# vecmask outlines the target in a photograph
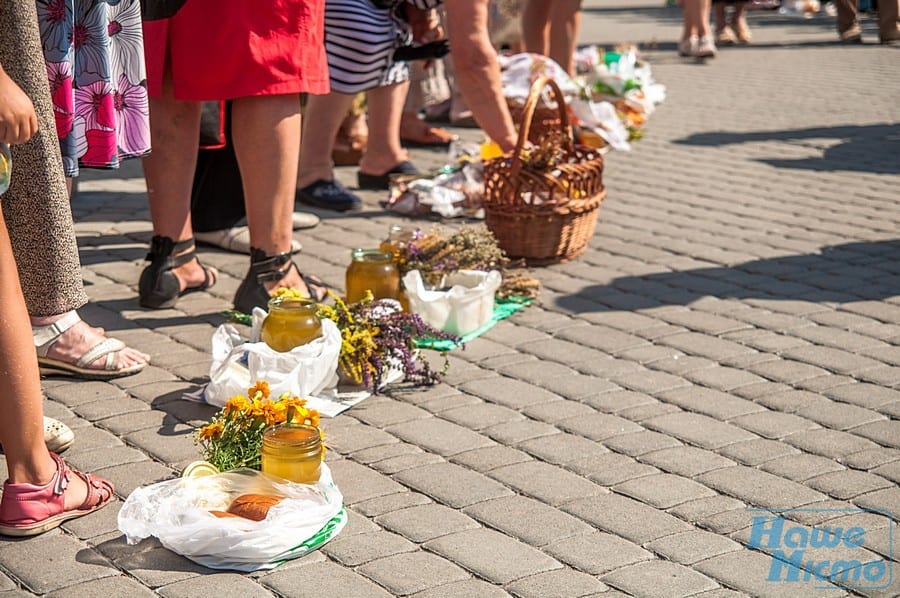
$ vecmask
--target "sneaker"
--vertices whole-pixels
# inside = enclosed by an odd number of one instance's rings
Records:
[[[700,58],[713,58],[717,55],[717,50],[715,45],[711,39],[707,37],[703,37],[699,39],[699,41],[694,56]]]
[[[678,52],[681,57],[691,57],[696,55],[698,43],[698,39],[695,35],[688,38],[681,40],[678,45]]]
[[[65,424],[56,419],[44,416],[43,418],[44,438],[45,445],[50,452],[61,453],[70,447],[74,442],[74,432]]]
[[[362,200],[343,186],[337,181],[318,180],[313,183],[296,191],[296,200],[310,206],[342,212],[356,210],[362,208]]]

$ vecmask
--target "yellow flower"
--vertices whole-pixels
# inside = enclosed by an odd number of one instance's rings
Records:
[[[235,412],[241,413],[249,411],[250,404],[247,398],[242,395],[237,395],[227,400],[224,410],[225,415],[229,415]]]
[[[205,441],[212,440],[219,438],[223,431],[224,427],[223,423],[219,421],[216,421],[200,428],[198,435],[200,439]]]
[[[284,287],[276,290],[275,294],[272,296],[275,298],[285,299],[300,300],[309,299],[305,296],[297,289]]]
[[[248,396],[255,398],[257,398],[256,394],[261,392],[262,398],[268,398],[270,395],[270,389],[268,383],[265,381],[257,381],[253,387],[248,390]]]

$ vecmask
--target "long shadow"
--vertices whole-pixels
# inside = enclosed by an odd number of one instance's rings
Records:
[[[756,260],[729,267],[713,267],[616,278],[609,283],[592,285],[576,294],[559,297],[555,302],[558,307],[578,312],[628,311],[671,305],[685,305],[704,297],[790,301],[851,303],[861,301],[875,301],[900,295],[900,270],[896,265],[900,259],[900,239],[885,241],[847,243],[823,248],[820,253]]]
[[[837,171],[841,170],[887,174],[900,174],[900,124],[878,124],[874,125],[854,125],[775,131],[737,132],[716,132],[698,133],[673,142],[677,144],[710,147],[718,147],[741,143],[774,141],[799,142],[810,139],[837,139],[841,142],[824,150],[821,156],[797,159],[763,158],[758,161],[780,168],[798,169],[820,171]]]

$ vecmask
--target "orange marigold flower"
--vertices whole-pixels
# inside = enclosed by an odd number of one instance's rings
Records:
[[[200,428],[199,437],[202,440],[213,440],[221,436],[224,426],[222,422],[216,421]]]
[[[256,398],[257,393],[261,393],[263,398],[268,398],[270,395],[270,389],[268,383],[265,381],[257,381],[253,387],[248,390],[248,396]]]
[[[241,412],[246,411],[249,405],[247,398],[242,395],[237,395],[228,399],[224,408],[225,415],[228,415],[234,412]]]

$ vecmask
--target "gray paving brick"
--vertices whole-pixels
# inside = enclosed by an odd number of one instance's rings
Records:
[[[864,472],[849,470],[845,470],[823,474],[805,482],[811,487],[839,499],[851,499],[857,496],[893,486],[891,482],[879,476]]]
[[[99,553],[91,549],[81,542],[60,532],[52,532],[31,540],[26,544],[8,541],[0,545],[0,557],[8,574],[19,580],[29,590],[40,595],[81,583],[115,575],[117,571],[110,562]],[[52,575],[47,575],[47,555],[53,555],[54,566]]]
[[[458,564],[485,579],[494,583],[505,584],[521,578],[556,569],[563,568],[559,562],[535,549],[498,532],[485,529],[475,529],[445,536],[426,543],[424,547]],[[483,559],[482,555],[488,553],[495,556],[491,559]]]
[[[618,390],[599,394],[584,400],[585,402],[600,411],[611,414],[619,412],[625,409],[648,404],[654,404],[658,402],[655,398],[647,394],[624,390]]]
[[[342,596],[352,596],[362,598],[388,598],[391,594],[359,574],[331,562],[320,562],[301,567],[279,570],[278,569],[260,579],[263,585],[271,588],[280,595],[290,595],[298,598],[317,597],[325,595]]]
[[[396,480],[453,508],[461,508],[486,500],[512,494],[510,490],[501,484],[481,474],[450,463],[436,463],[400,472],[395,476]]]
[[[629,480],[658,473],[658,469],[640,463],[633,458],[617,453],[608,453],[569,463],[566,467],[580,475],[588,477],[591,481],[606,487],[610,487]]]
[[[152,461],[143,461],[139,462],[116,465],[95,470],[91,472],[107,479],[114,484],[116,493],[120,496],[127,496],[138,487],[169,479],[176,476],[174,470]]]
[[[367,467],[348,460],[341,460],[330,464],[334,480],[339,480],[339,486],[346,504],[353,504],[382,496],[389,495],[404,491],[403,487],[389,477],[381,474]]]
[[[327,555],[339,563],[349,567],[355,567],[376,559],[417,550],[417,546],[401,536],[388,532],[380,531],[371,533],[348,536],[339,536],[322,548],[323,553]]]
[[[594,575],[599,575],[626,565],[653,559],[653,555],[639,546],[617,536],[601,532],[596,532],[592,534],[580,535],[557,541],[544,548],[545,552],[565,563],[581,571]]]
[[[667,336],[660,340],[662,344],[678,349],[689,355],[696,355],[714,360],[741,355],[753,352],[753,349],[722,339],[709,335],[693,332],[687,332]]]
[[[825,400],[813,404],[798,410],[797,414],[833,429],[844,430],[885,419],[883,415],[867,409],[853,405]]]
[[[761,382],[762,378],[737,367],[718,366],[693,370],[685,373],[686,378],[696,384],[727,392],[744,386]],[[759,363],[770,358],[768,356],[755,354],[753,355],[739,356],[739,359],[754,358],[751,363]],[[733,363],[729,365],[737,365]]]
[[[645,364],[650,369],[657,370],[680,376],[684,376],[690,373],[706,369],[718,367],[716,362],[706,358],[697,356],[685,355],[678,352],[670,358],[656,360]],[[623,353],[623,357],[630,357]],[[675,351],[673,348],[668,350]]]
[[[890,480],[896,483],[900,483],[900,461],[896,461],[882,465],[871,470],[873,473]]]
[[[627,419],[640,423],[653,418],[680,410],[677,406],[655,401],[655,402],[624,409],[617,412],[618,415]]]
[[[495,425],[484,430],[483,433],[492,439],[505,445],[514,445],[528,440],[545,438],[554,435],[559,434],[560,430],[549,424],[542,422],[531,420],[523,420]]]
[[[537,598],[555,595],[562,595],[572,598],[578,598],[598,595],[610,588],[595,578],[580,572],[569,569],[561,569],[540,574],[517,581],[509,585],[509,590],[516,596],[524,598]]]
[[[688,595],[717,588],[718,584],[711,579],[686,567],[670,562],[659,560],[654,560],[618,570],[602,577],[604,582],[631,594],[650,597],[659,597],[677,595]]]
[[[388,460],[392,460],[401,457],[421,456],[425,454],[422,449],[412,444],[401,442],[376,446],[358,451],[353,453],[352,460],[365,465],[373,465]],[[331,451],[326,453],[327,458],[332,458],[338,455],[337,451]],[[330,438],[328,428],[323,426],[326,436]]]
[[[653,541],[645,545],[648,549],[668,559],[683,565],[690,565],[709,558],[741,549],[741,545],[726,537],[700,530],[695,530],[668,536]]]
[[[697,564],[694,568],[728,586],[752,595],[762,595],[787,598],[800,597],[820,597],[827,587],[829,597],[837,589],[830,584],[815,580],[810,582],[776,583],[767,581],[772,562],[771,557],[748,550],[741,550],[712,558]],[[840,591],[834,594],[840,596]]]
[[[466,580],[469,576],[464,570],[450,562],[435,555],[419,551],[404,554],[400,554],[380,559],[359,567],[357,571],[379,583],[396,596],[403,596],[433,588],[449,583]]]
[[[273,594],[255,582],[241,575],[230,573],[219,572],[193,578],[163,586],[157,590],[159,595],[169,598],[189,598],[203,595],[224,598],[255,597],[266,597],[273,596]],[[122,596],[131,594],[114,594]]]
[[[723,448],[720,453],[725,456],[745,465],[758,466],[769,461],[789,455],[793,455],[800,452],[795,448],[783,442],[764,439],[756,439],[733,444]]]
[[[498,586],[475,579],[470,579],[462,581],[444,585],[412,595],[412,598],[504,598],[511,595]]]
[[[209,571],[204,567],[163,547],[159,547],[117,558],[115,562],[116,566],[127,570],[144,585],[155,588],[198,576]]]
[[[106,448],[77,452],[71,451],[66,454],[66,462],[77,469],[90,472],[108,466],[148,461],[148,457],[140,451],[124,446]]]
[[[387,429],[389,433],[406,441],[443,456],[447,456],[490,445],[494,443],[488,438],[473,431],[448,421],[436,418],[424,419],[392,426]]]
[[[699,499],[682,504],[672,508],[669,512],[686,521],[694,523],[719,514],[738,510],[745,511],[746,507],[745,503],[731,497],[720,495],[712,497]]]
[[[72,410],[81,417],[92,422],[100,421],[106,418],[118,415],[149,410],[150,408],[146,403],[126,396],[122,396],[114,399],[108,399],[83,403],[72,406]]]
[[[575,433],[595,441],[601,441],[622,434],[626,434],[643,431],[642,427],[628,420],[612,415],[596,413],[588,414],[560,421],[556,425],[564,430]]]
[[[837,373],[850,375],[882,365],[876,360],[842,350],[819,346],[808,346],[786,350],[783,355],[794,360],[814,365]]]
[[[104,382],[83,381],[77,383],[67,382],[54,386],[43,384],[44,392],[48,398],[70,407],[81,404],[107,400],[125,399],[127,395],[121,389]]]
[[[571,536],[587,534],[592,531],[592,527],[578,519],[533,499],[522,496],[511,496],[483,502],[465,509],[466,514],[491,527],[500,530],[533,546],[540,547]]]
[[[768,461],[759,466],[762,470],[784,478],[799,482],[803,482],[818,475],[844,470],[843,466],[831,459],[811,454],[802,453],[788,456]]]
[[[663,536],[691,529],[690,525],[668,514],[652,508],[632,499],[619,495],[610,493],[576,501],[563,506],[563,510],[574,515],[603,530],[620,536],[640,545]]]
[[[419,452],[399,455],[371,463],[371,467],[380,473],[387,475],[392,475],[410,469],[433,463],[437,463],[442,461],[442,457],[430,453]]]
[[[730,423],[734,424],[769,439],[781,439],[788,435],[803,431],[819,428],[818,424],[802,417],[790,414],[773,411],[763,411],[730,419]]]
[[[847,456],[843,458],[842,463],[852,468],[867,470],[900,460],[900,450],[892,449],[884,449],[880,448],[864,450]]]
[[[602,487],[584,478],[556,466],[538,461],[530,461],[494,469],[487,475],[518,491],[554,506],[601,493],[606,492]]]
[[[145,429],[127,435],[123,437],[125,441],[139,448],[154,458],[167,464],[172,465],[197,460],[199,455],[198,449],[194,442],[194,429],[181,423],[168,426],[163,430],[153,429]]]
[[[900,367],[888,366],[882,366],[864,370],[854,375],[862,381],[869,382],[890,387],[897,387],[900,383]]]
[[[520,413],[510,408],[489,403],[482,403],[445,410],[441,413],[441,417],[473,430],[479,431],[494,425],[514,421],[520,421],[526,418]],[[551,405],[561,401],[554,401]]]
[[[679,406],[686,410],[701,413],[720,420],[725,420],[752,413],[762,411],[763,407],[745,399],[739,398],[727,393],[712,389],[695,386],[687,387],[665,392],[658,395],[661,400]]]
[[[397,438],[377,428],[363,424],[343,426],[323,426],[328,439],[327,441],[330,448],[341,454],[350,454],[354,452],[399,442]]]
[[[696,482],[671,474],[661,473],[627,481],[614,487],[614,491],[636,499],[655,507],[662,509],[667,509],[682,503],[697,499],[715,495],[712,490]]]
[[[480,527],[476,521],[458,510],[432,503],[383,514],[374,518],[377,523],[417,543],[422,543],[446,535],[466,530]]]
[[[498,380],[477,380],[461,385],[463,390],[490,402],[516,409],[522,408],[541,402],[560,400],[559,396],[537,387],[508,378],[502,378],[502,383],[498,383]]]
[[[396,494],[378,497],[354,505],[354,509],[360,513],[368,517],[374,517],[395,511],[402,510],[415,506],[431,503],[430,499],[420,494],[413,492],[401,492]]]
[[[646,340],[639,337],[604,326],[595,326],[585,325],[576,327],[565,328],[557,333],[556,337],[575,342],[583,346],[590,347],[611,354],[616,354],[622,351],[649,344]]]
[[[717,470],[698,476],[697,480],[707,486],[740,499],[752,505],[765,507],[778,508],[798,507],[825,499],[822,494],[797,483],[749,467],[737,466],[732,468]]]
[[[887,512],[892,514],[892,517],[896,519],[898,513],[900,513],[900,487],[894,486],[894,487],[876,491],[854,498],[852,502],[858,506]]]
[[[746,323],[728,318],[691,310],[685,311],[671,311],[662,315],[662,319],[670,323],[687,328],[694,331],[716,336],[739,330],[750,328]]]
[[[676,475],[688,477],[693,477],[702,473],[735,465],[733,461],[711,451],[689,446],[680,446],[664,449],[645,454],[640,456],[640,461]]]
[[[754,434],[732,425],[698,414],[681,412],[665,415],[646,421],[644,425],[656,431],[672,435],[681,440],[704,448],[713,450],[744,440],[756,438]]]
[[[794,434],[785,438],[785,442],[804,451],[810,452],[839,460],[845,456],[865,450],[877,448],[876,444],[868,440],[849,433],[827,429],[820,429]]]
[[[643,371],[644,368],[635,362],[607,356],[594,356],[591,358],[571,364],[574,369],[584,374],[594,376],[603,379],[607,379],[635,372]]]
[[[749,366],[749,370],[753,373],[767,379],[788,384],[795,384],[805,380],[828,374],[827,370],[803,362],[787,359],[780,360],[770,361],[763,362]]]
[[[551,337],[545,333],[539,331],[525,326],[519,326],[507,324],[507,325],[494,327],[484,335],[485,339],[493,341],[505,346],[515,347],[548,340]]]
[[[665,391],[681,387],[688,386],[687,382],[681,378],[665,372],[648,370],[648,371],[630,373],[613,377],[612,381],[623,387],[637,392],[641,392],[653,395],[657,395]]]
[[[559,465],[563,465],[610,452],[602,444],[573,434],[562,433],[555,435],[526,441],[519,444],[518,448],[545,461]]]
[[[885,446],[896,448],[900,448],[900,420],[884,420],[859,426],[852,429],[851,433],[867,438]]]
[[[669,448],[682,445],[679,441],[669,436],[645,430],[637,433],[616,436],[605,440],[604,443],[607,447],[617,452],[636,457],[665,448]]]
[[[523,413],[529,417],[551,424],[562,420],[593,413],[594,410],[589,406],[583,403],[572,400],[563,400],[539,404],[528,407],[523,410]]]
[[[112,577],[106,577],[77,584],[44,595],[48,598],[64,598],[68,596],[85,595],[127,596],[138,598],[151,597],[157,595],[133,579],[120,575]],[[11,598],[16,594],[5,592],[2,594]],[[161,594],[165,596],[175,596],[175,594]],[[243,594],[249,596],[254,594]]]
[[[512,448],[500,445],[488,447],[465,452],[449,458],[452,462],[483,473],[501,467],[530,460],[531,458],[528,454]],[[547,437],[529,441],[540,444],[554,437]]]

